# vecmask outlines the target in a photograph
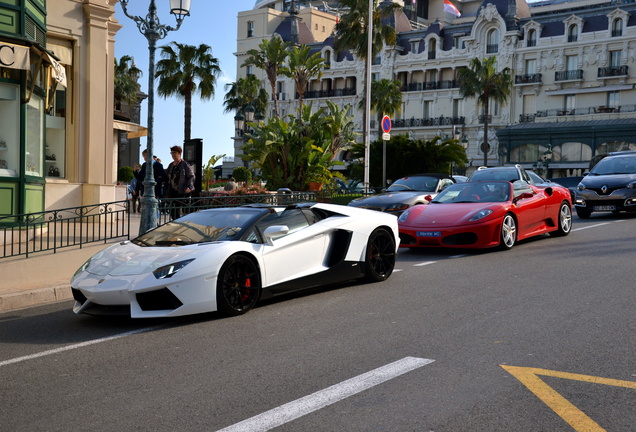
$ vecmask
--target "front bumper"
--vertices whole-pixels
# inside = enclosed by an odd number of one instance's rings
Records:
[[[400,225],[399,229],[400,237],[400,247],[405,247],[409,248],[418,247],[437,247],[460,248],[488,248],[498,246],[500,241],[501,219],[494,219],[483,222],[467,225],[448,227],[437,227],[433,228],[427,227],[412,227]],[[422,233],[432,233],[423,236]]]
[[[609,207],[616,211],[636,211],[636,189],[621,188],[613,191],[612,193],[605,195],[597,193],[596,191],[587,189],[582,191],[577,190],[574,205],[580,208],[585,208],[592,211],[613,211],[606,209]],[[598,209],[601,205],[603,209]]]

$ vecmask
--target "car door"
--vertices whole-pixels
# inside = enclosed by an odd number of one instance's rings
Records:
[[[516,203],[514,204],[518,227],[517,237],[522,238],[526,237],[535,231],[544,227],[544,222],[546,203],[546,196],[542,190],[530,185],[525,180],[518,180],[513,183],[513,195]],[[531,194],[531,197],[521,199],[519,198],[523,193]]]
[[[325,269],[324,264],[325,246],[330,228],[320,223],[310,224],[302,210],[297,208],[295,209],[287,209],[280,213],[272,213],[256,224],[261,236],[267,227],[277,225],[285,225],[290,229],[288,234],[273,240],[273,245],[264,244],[262,250],[262,259],[265,267],[261,269],[263,276],[263,286],[271,286],[316,273]]]

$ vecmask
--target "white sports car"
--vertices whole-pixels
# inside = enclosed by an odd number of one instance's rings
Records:
[[[134,318],[179,316],[219,310],[224,315],[240,315],[252,309],[258,300],[292,291],[364,277],[371,281],[384,281],[393,271],[399,240],[397,219],[394,215],[337,205],[309,203],[284,207],[249,206],[205,210],[190,214],[161,226],[132,240],[118,243],[98,253],[81,266],[70,281],[75,301],[74,313],[129,313]]]

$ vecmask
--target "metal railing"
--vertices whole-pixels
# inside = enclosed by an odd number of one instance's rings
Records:
[[[599,106],[585,107],[570,109],[550,109],[537,111],[535,115],[526,115],[526,121],[519,121],[522,122],[534,122],[534,118],[539,118],[557,116],[574,116],[598,114],[606,114],[632,112],[636,112],[636,104],[629,104],[631,105],[626,105],[611,107]]]
[[[459,82],[456,80],[440,80],[442,81],[419,82],[414,82],[407,84],[403,84],[401,88],[401,92],[416,91],[425,91],[442,89],[446,89],[459,88]]]
[[[534,123],[536,115],[534,114],[520,114],[520,117],[519,122],[522,123]]]
[[[567,71],[555,72],[555,81],[574,80],[582,80],[583,78],[583,70],[579,69],[580,70],[573,70]]]
[[[305,92],[304,99],[310,99],[330,97],[351,96],[355,96],[357,91],[356,88],[345,88],[343,89],[321,90],[314,90]],[[298,93],[296,93],[296,98],[298,98]]]
[[[393,128],[418,127],[440,126],[451,125],[461,125],[465,124],[465,117],[451,117],[439,116],[441,117],[429,118],[425,118],[397,119],[391,120]],[[377,128],[377,123],[375,120],[371,120],[370,125],[371,129]]]
[[[122,237],[130,238],[130,222],[128,214],[129,201],[117,201],[107,203],[26,214],[8,215],[0,215],[0,234],[3,239],[3,244],[0,258],[23,255],[28,258],[30,254],[51,250],[55,253],[59,249],[74,246],[82,246],[89,243],[102,242]]]
[[[535,74],[516,75],[515,78],[515,84],[540,83],[542,82],[542,74],[533,73]]]
[[[488,44],[486,47],[486,53],[497,53],[498,51],[498,44]]]
[[[598,68],[598,76],[599,78],[619,76],[628,76],[628,65],[621,65],[623,66],[618,66],[604,67]]]
[[[482,124],[485,123],[486,117],[487,116],[483,115],[484,114],[478,116],[478,123]],[[492,121],[492,116],[490,113],[487,118],[489,125]]]

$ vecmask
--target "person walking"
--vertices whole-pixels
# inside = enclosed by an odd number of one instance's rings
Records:
[[[166,173],[163,166],[160,162],[155,161],[151,158],[153,162],[153,176],[156,183],[155,188],[155,196],[158,200],[163,197],[163,186],[167,179]],[[147,155],[147,150],[143,150],[142,155],[145,161],[142,166],[137,177],[137,186],[140,191],[140,196],[143,196],[144,187],[142,182],[145,180],[146,170],[146,165],[149,159]]]
[[[174,146],[170,148],[173,161],[169,165],[166,171],[167,178],[166,189],[168,198],[185,198],[190,197],[194,188],[195,176],[191,167],[186,161],[181,158],[182,150],[181,146]],[[171,215],[172,219],[180,218],[181,208],[185,203],[181,200],[173,200],[171,208]]]

